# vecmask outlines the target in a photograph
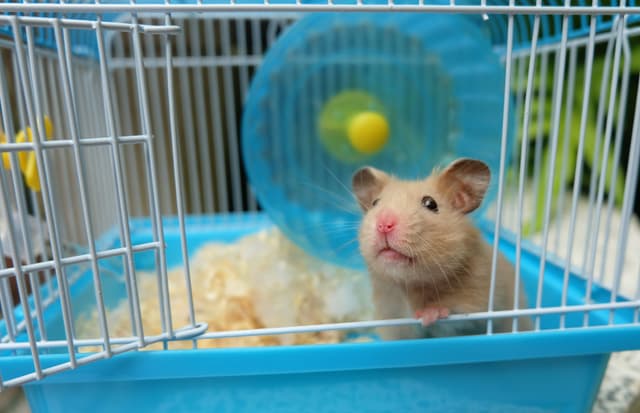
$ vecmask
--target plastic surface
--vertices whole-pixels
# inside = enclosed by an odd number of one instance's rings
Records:
[[[33,413],[91,412],[95,413],[130,412],[170,413],[215,411],[220,413],[291,412],[337,413],[366,412],[460,412],[587,413],[598,385],[598,379],[606,366],[607,356],[592,356],[463,364],[418,366],[389,369],[360,369],[288,374],[237,376],[219,376],[204,374],[200,377],[189,376],[166,379],[112,381],[99,379],[97,375],[93,379],[76,383],[53,383],[26,386],[25,390]],[[198,364],[211,371],[230,362],[220,354],[204,353],[197,359],[174,356],[155,360],[170,369],[180,370],[182,364]],[[154,355],[144,355],[145,363],[127,363],[124,358],[110,364],[112,370],[138,368],[153,364]],[[276,358],[281,362],[290,362],[288,358]],[[360,352],[370,355],[365,347]]]
[[[90,411],[185,412],[212,410],[219,412],[256,412],[291,412],[295,411],[334,412],[406,410],[410,411],[466,411],[587,412],[596,394],[610,352],[639,348],[640,327],[625,327],[633,318],[633,309],[615,311],[614,327],[603,329],[571,328],[567,330],[438,339],[311,346],[127,353],[67,372],[57,374],[25,387],[33,413]],[[230,216],[187,218],[189,251],[193,253],[204,243],[215,240],[228,242],[272,224],[263,214]],[[543,306],[559,305],[563,270],[548,261],[546,265]],[[165,219],[168,266],[180,265],[181,260],[177,219]],[[30,357],[4,354],[0,358],[0,369],[5,379],[31,370],[32,366]],[[522,261],[523,279],[530,302],[536,288],[539,257],[525,251]],[[72,288],[73,306],[79,311],[90,302],[92,294],[90,274],[86,273]],[[571,274],[568,293],[568,304],[581,303],[586,282]],[[61,338],[59,307],[54,304],[46,314],[50,339]],[[132,221],[132,234],[136,243],[150,240],[152,236],[149,220]],[[153,269],[153,254],[136,254],[136,269]],[[67,361],[66,355],[44,354],[41,358],[44,367]],[[591,326],[604,325],[608,322],[609,311],[592,312]],[[593,303],[607,302],[611,299],[609,291],[594,286]],[[557,329],[560,316],[550,315],[541,318],[543,329]],[[106,305],[115,305],[117,294],[105,284]],[[500,247],[509,259],[513,258],[514,246],[504,239]],[[581,325],[583,313],[567,316],[568,327]],[[108,233],[102,241],[117,246],[116,237]]]
[[[472,156],[483,160],[489,165],[494,177],[498,174],[502,126],[504,68],[485,33],[467,18],[460,15],[392,13],[386,14],[364,13],[320,13],[305,16],[284,32],[270,49],[255,76],[246,103],[242,129],[244,165],[259,201],[273,220],[291,239],[308,252],[322,259],[348,267],[363,268],[363,263],[353,240],[356,236],[355,220],[360,211],[348,190],[353,172],[367,163],[403,178],[425,178],[434,167],[444,165],[457,157]],[[369,154],[350,150],[347,134],[339,129],[341,123],[347,123],[354,112],[372,110],[382,114],[388,123],[389,135],[382,150]],[[372,97],[345,102],[343,115],[326,116],[327,105],[334,106],[335,97],[351,91],[358,91]],[[327,118],[335,119],[339,126],[336,133],[327,130]],[[492,186],[485,206],[495,194],[497,186]]]

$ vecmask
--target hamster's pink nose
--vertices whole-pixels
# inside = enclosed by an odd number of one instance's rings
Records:
[[[377,228],[378,232],[382,234],[386,234],[392,232],[397,224],[397,220],[396,216],[391,213],[385,211],[380,214],[377,219]]]

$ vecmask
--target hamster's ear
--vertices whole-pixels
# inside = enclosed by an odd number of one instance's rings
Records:
[[[371,207],[373,202],[378,196],[384,187],[388,182],[390,178],[386,173],[371,167],[363,167],[354,173],[352,177],[352,188],[353,192],[356,197],[361,208],[366,211]]]
[[[438,180],[438,187],[446,196],[453,207],[466,214],[471,212],[478,208],[482,201],[490,182],[490,171],[488,166],[484,163],[478,160],[467,158],[461,158],[451,163],[445,170],[440,173]]]

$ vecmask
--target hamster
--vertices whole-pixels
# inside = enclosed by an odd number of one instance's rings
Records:
[[[364,214],[358,233],[359,247],[368,269],[371,280],[376,318],[381,319],[414,317],[422,319],[423,329],[418,325],[380,328],[379,335],[385,340],[475,334],[486,332],[486,320],[435,323],[448,315],[487,311],[491,279],[492,249],[467,215],[480,206],[490,181],[490,171],[487,165],[477,159],[460,158],[441,171],[435,170],[427,179],[412,181],[400,180],[380,170],[370,167],[362,167],[352,175],[352,190]],[[513,309],[515,274],[514,268],[499,252],[496,271],[494,310]],[[512,317],[493,320],[493,332],[505,332],[512,330]],[[532,328],[529,317],[519,317],[518,331]],[[526,297],[520,289],[519,308],[526,307]]]

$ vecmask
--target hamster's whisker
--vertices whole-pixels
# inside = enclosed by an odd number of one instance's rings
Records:
[[[430,279],[436,293],[438,303],[440,306],[441,300],[441,299],[438,288],[437,289],[437,284],[435,281],[434,277],[427,277]]]
[[[333,229],[326,229],[322,230],[323,234],[330,235],[337,235],[346,233],[353,229],[354,228],[335,228]]]
[[[340,252],[341,250],[345,248],[351,244],[352,244],[358,241],[357,237],[352,239],[344,243],[335,250],[336,252]]]
[[[407,244],[407,248],[409,249],[410,259],[409,263],[410,261],[411,266],[415,268],[416,260],[416,253],[414,249],[412,248],[410,244]]]
[[[428,254],[431,261],[437,265],[441,273],[449,285],[451,289],[453,288],[445,270],[438,259],[436,258],[436,254],[432,254],[430,250],[432,247],[432,243],[418,233],[414,234],[418,239],[418,240],[427,245],[427,248],[424,249],[425,254]]]
[[[346,212],[351,213],[355,215],[360,215],[360,210],[357,201],[352,197],[345,197],[342,195],[321,186],[317,184],[310,182],[303,181],[302,184],[316,190],[320,191],[329,196],[329,198],[323,199],[323,201],[340,209]]]
[[[324,167],[329,174],[331,176],[340,184],[342,188],[344,188],[347,193],[351,196],[353,196],[353,191],[346,186],[330,169],[327,165],[324,165]]]
[[[350,221],[338,222],[330,221],[314,223],[315,226],[341,226],[346,225],[344,224],[358,226],[360,222],[359,220],[348,220]]]
[[[358,224],[356,223],[346,223],[342,224],[334,223],[327,223],[323,224],[319,224],[315,226],[317,228],[329,230],[349,230],[358,229]]]
[[[347,197],[322,186],[316,183],[307,181],[302,181],[302,184],[312,189],[319,190],[327,194],[340,200],[348,203],[352,202],[356,202],[353,197]]]
[[[305,229],[314,231],[316,230],[320,230],[327,233],[334,232],[343,232],[351,231],[358,228],[358,224],[354,222],[353,223],[349,222],[342,224],[331,222],[321,222],[317,223],[309,223],[305,225]]]

